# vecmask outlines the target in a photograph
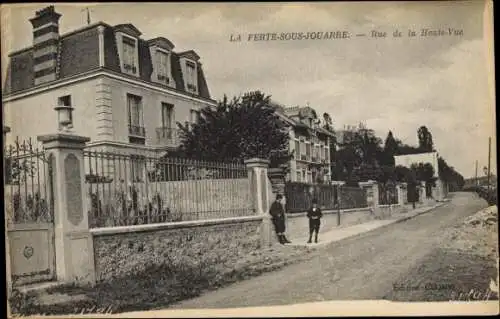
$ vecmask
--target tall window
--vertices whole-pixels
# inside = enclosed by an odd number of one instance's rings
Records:
[[[127,37],[123,37],[122,39],[123,45],[123,63],[125,71],[132,73],[136,73],[137,69],[137,65],[135,61],[136,55],[136,41]]]
[[[302,160],[306,160],[306,146],[305,141],[301,140],[300,143],[300,152],[301,156],[300,159]]]
[[[196,73],[195,75],[196,68],[194,63],[187,61],[186,64],[186,82],[188,90],[196,91]]]
[[[145,131],[143,123],[143,115],[142,98],[131,94],[127,94],[128,106],[128,115],[129,133],[132,135],[144,137],[145,135]]]
[[[297,182],[301,182],[301,179],[302,175],[301,170],[297,170],[296,175],[296,180]]]
[[[161,116],[162,124],[162,128],[166,128],[170,129],[172,128],[173,118],[174,105],[166,103],[162,103]]]
[[[190,122],[194,124],[194,123],[198,123],[201,116],[201,112],[199,110],[191,109],[190,114]]]
[[[157,59],[157,63],[156,67],[158,76],[158,80],[163,81],[168,83],[168,79],[169,61],[169,56],[166,52],[159,50],[156,51]]]
[[[298,140],[295,140],[295,157],[296,159],[300,159],[301,150],[300,149],[300,144]]]
[[[306,143],[306,155],[308,161],[311,157],[311,143]]]

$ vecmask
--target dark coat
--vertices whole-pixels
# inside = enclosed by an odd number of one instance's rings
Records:
[[[277,233],[281,233],[285,232],[285,212],[282,204],[276,201],[272,203],[272,204],[269,212],[272,217],[273,225],[274,223],[275,230]]]
[[[320,219],[323,215],[321,209],[318,207],[315,208],[317,209],[313,209],[312,207],[308,210],[307,215],[307,217],[310,219]]]

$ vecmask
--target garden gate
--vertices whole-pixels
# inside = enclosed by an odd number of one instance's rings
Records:
[[[44,150],[34,146],[31,140],[21,142],[17,138],[15,143],[6,147],[4,151],[5,159],[4,163],[5,209],[5,216],[7,224],[7,237],[9,248],[12,282],[14,286],[55,279],[54,217],[53,174],[53,156],[48,156]]]

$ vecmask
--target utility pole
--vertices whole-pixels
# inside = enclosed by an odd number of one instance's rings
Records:
[[[90,11],[91,11],[87,6],[86,8],[81,10],[82,12],[85,11],[86,11],[87,15],[87,24],[90,25],[91,23]]]
[[[490,165],[491,155],[491,137],[489,137],[488,148],[488,172],[487,177],[488,193],[490,190],[490,181],[491,169]]]
[[[477,188],[478,184],[478,160],[476,160],[475,163],[475,185]]]

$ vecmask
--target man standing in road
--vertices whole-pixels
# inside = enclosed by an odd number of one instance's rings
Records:
[[[272,220],[278,239],[281,244],[292,243],[285,237],[285,211],[281,202],[283,197],[281,194],[277,194],[275,200],[272,204],[270,208],[270,215],[272,216]]]

